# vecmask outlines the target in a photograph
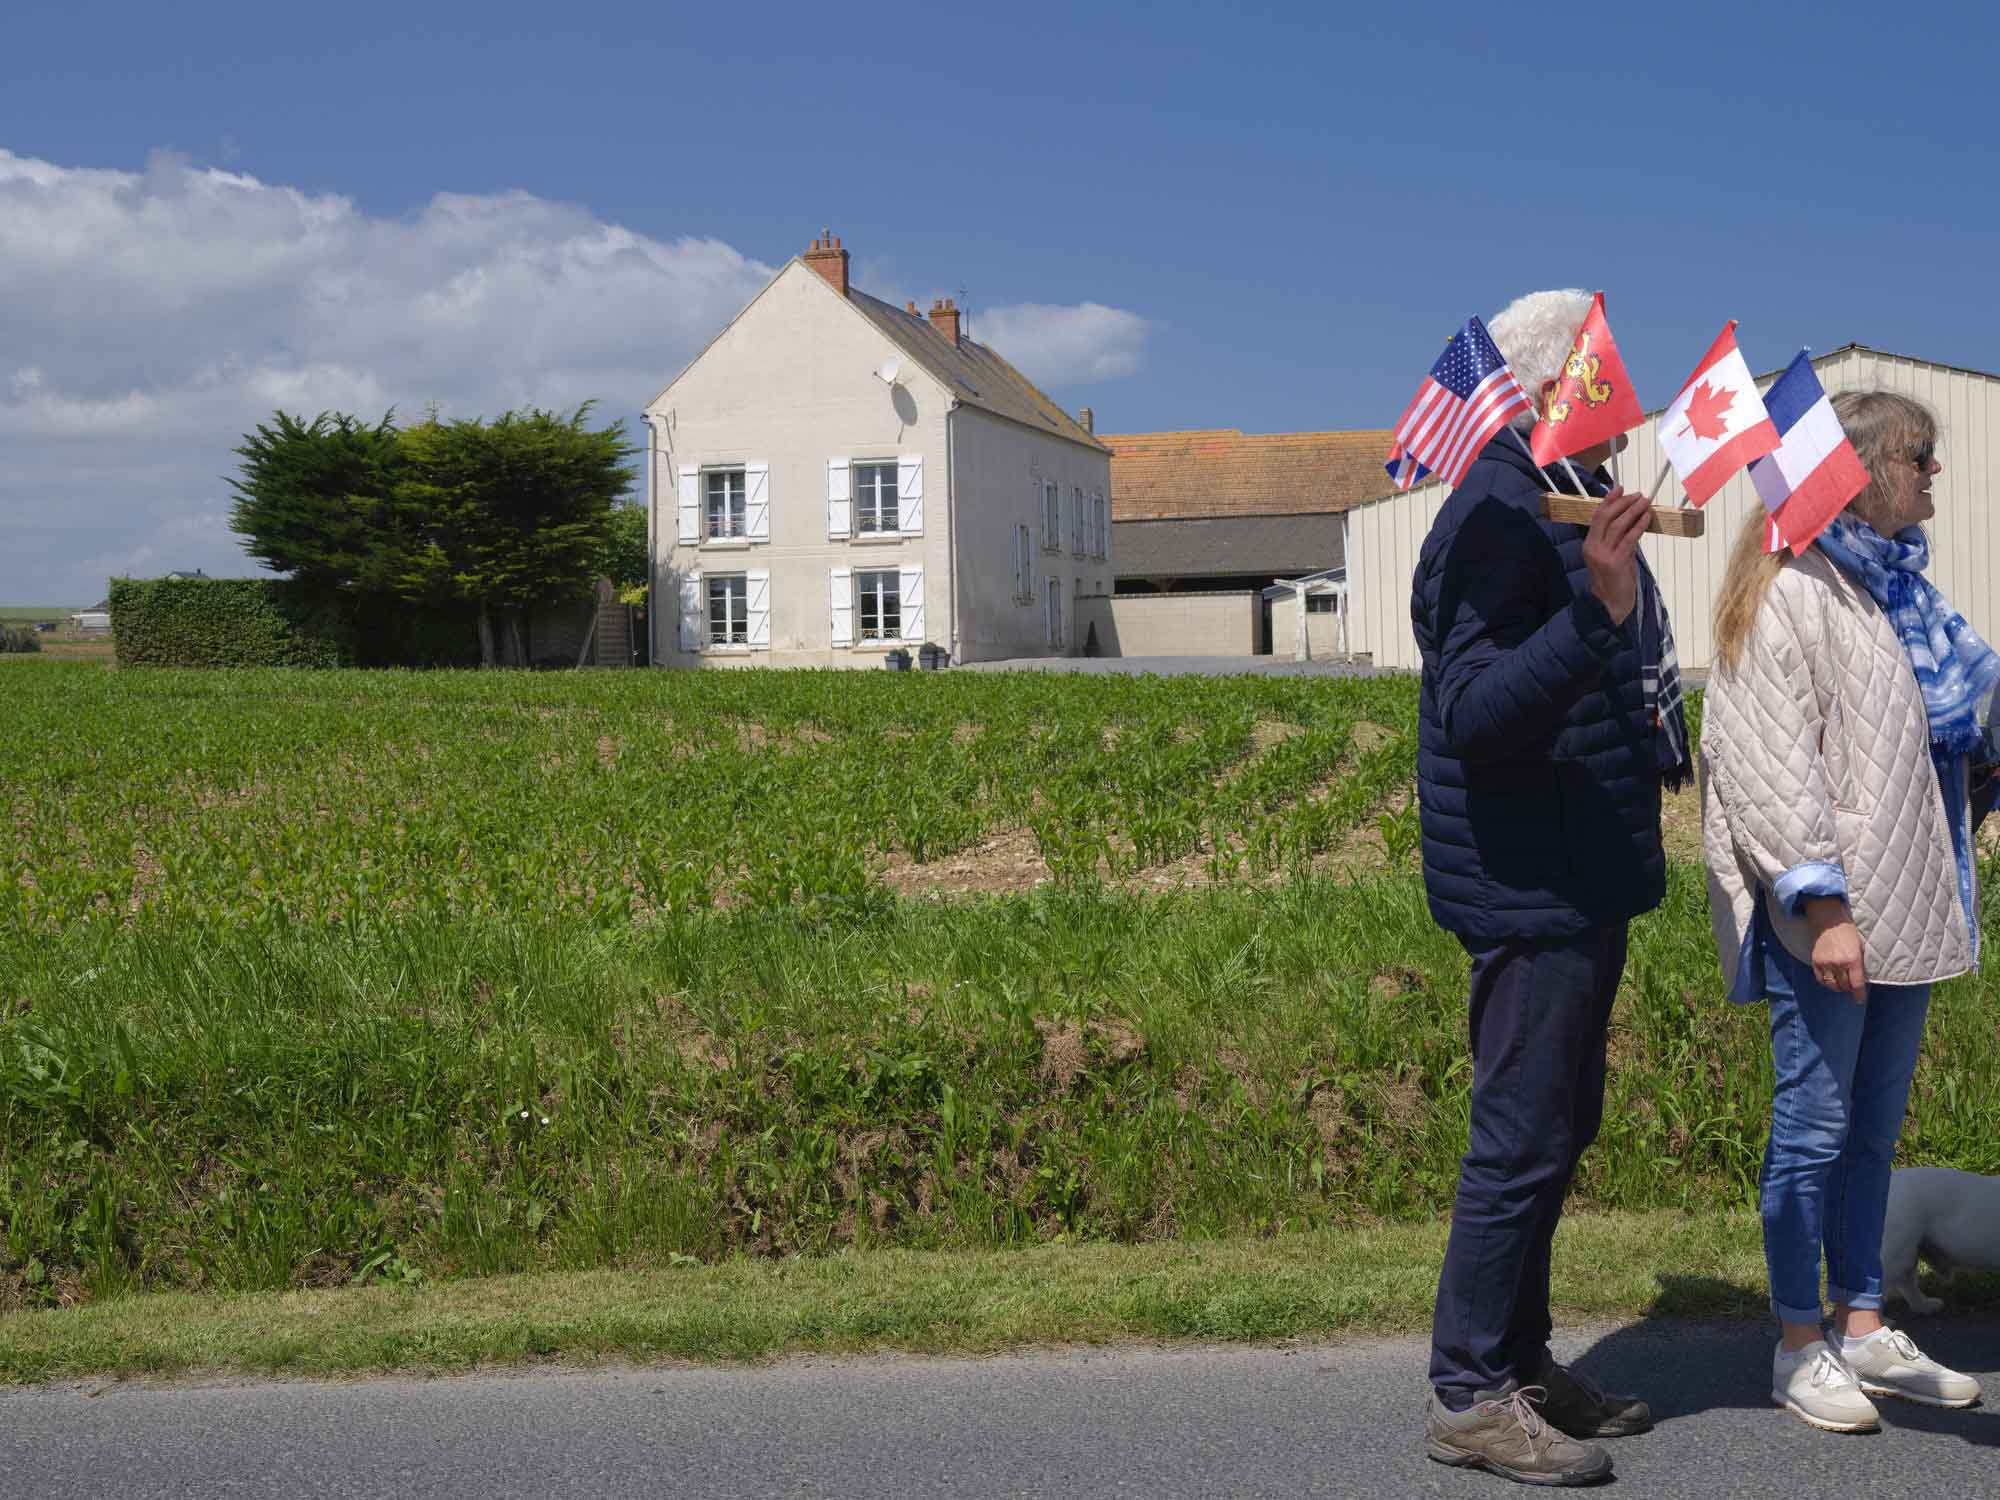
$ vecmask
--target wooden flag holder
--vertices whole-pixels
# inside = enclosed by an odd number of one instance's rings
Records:
[[[1702,509],[1654,504],[1646,530],[1650,533],[1674,537],[1693,538],[1703,536],[1705,528],[1705,513]],[[1545,492],[1542,497],[1542,513],[1546,519],[1588,526],[1603,501],[1580,495]]]

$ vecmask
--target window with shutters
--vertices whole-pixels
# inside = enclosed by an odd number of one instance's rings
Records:
[[[706,470],[703,475],[704,497],[704,539],[744,538],[748,536],[748,495],[745,470],[740,468]]]
[[[1018,605],[1032,605],[1035,598],[1033,583],[1033,556],[1031,530],[1027,524],[1021,524],[1016,528],[1015,541],[1014,574],[1015,585],[1014,596]]]
[[[750,643],[748,608],[748,580],[746,574],[710,575],[706,578],[707,618],[707,643],[711,646],[746,645]]]
[[[898,466],[894,461],[885,463],[858,462],[852,466],[855,525],[859,534],[896,533],[899,529]]]
[[[1047,642],[1050,647],[1059,648],[1063,643],[1063,605],[1061,580],[1053,577],[1046,580],[1046,602],[1045,607],[1047,630]]]
[[[1055,480],[1045,480],[1043,484],[1043,500],[1041,545],[1045,551],[1059,551],[1061,546],[1061,522],[1060,485]]]
[[[894,570],[858,571],[855,576],[859,618],[859,638],[863,640],[884,640],[901,638],[903,621],[900,572]]]
[[[1070,550],[1073,556],[1080,557],[1085,554],[1085,539],[1087,519],[1087,497],[1081,486],[1071,488]]]

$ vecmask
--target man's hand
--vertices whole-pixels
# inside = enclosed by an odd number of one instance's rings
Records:
[[[1805,912],[1813,937],[1811,960],[1815,980],[1829,990],[1850,995],[1857,1004],[1866,1002],[1867,988],[1863,943],[1845,901],[1837,897],[1810,898],[1805,904]]]
[[[1591,578],[1591,589],[1615,624],[1622,624],[1636,606],[1638,585],[1636,558],[1638,543],[1650,520],[1650,502],[1644,493],[1626,491],[1622,487],[1612,489],[1597,508],[1586,531],[1582,553]]]

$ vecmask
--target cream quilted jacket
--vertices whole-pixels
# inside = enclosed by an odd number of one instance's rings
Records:
[[[1972,967],[1972,944],[1960,899],[1948,818],[1929,751],[1928,723],[1921,692],[1895,630],[1871,597],[1815,547],[1780,571],[1770,588],[1735,672],[1715,671],[1705,694],[1700,758],[1703,826],[1712,922],[1726,983],[1733,984],[1743,939],[1761,893],[1776,936],[1797,959],[1809,960],[1812,942],[1807,920],[1780,909],[1769,893],[1781,874],[1805,862],[1826,861],[1843,869],[1871,983],[1918,984],[1946,979]]]

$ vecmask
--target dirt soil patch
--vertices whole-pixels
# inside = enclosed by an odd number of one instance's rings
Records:
[[[880,880],[900,897],[968,893],[1009,893],[1030,889],[1048,881],[1049,873],[1033,833],[1024,827],[997,831],[969,848],[918,865],[899,850],[878,870]]]

